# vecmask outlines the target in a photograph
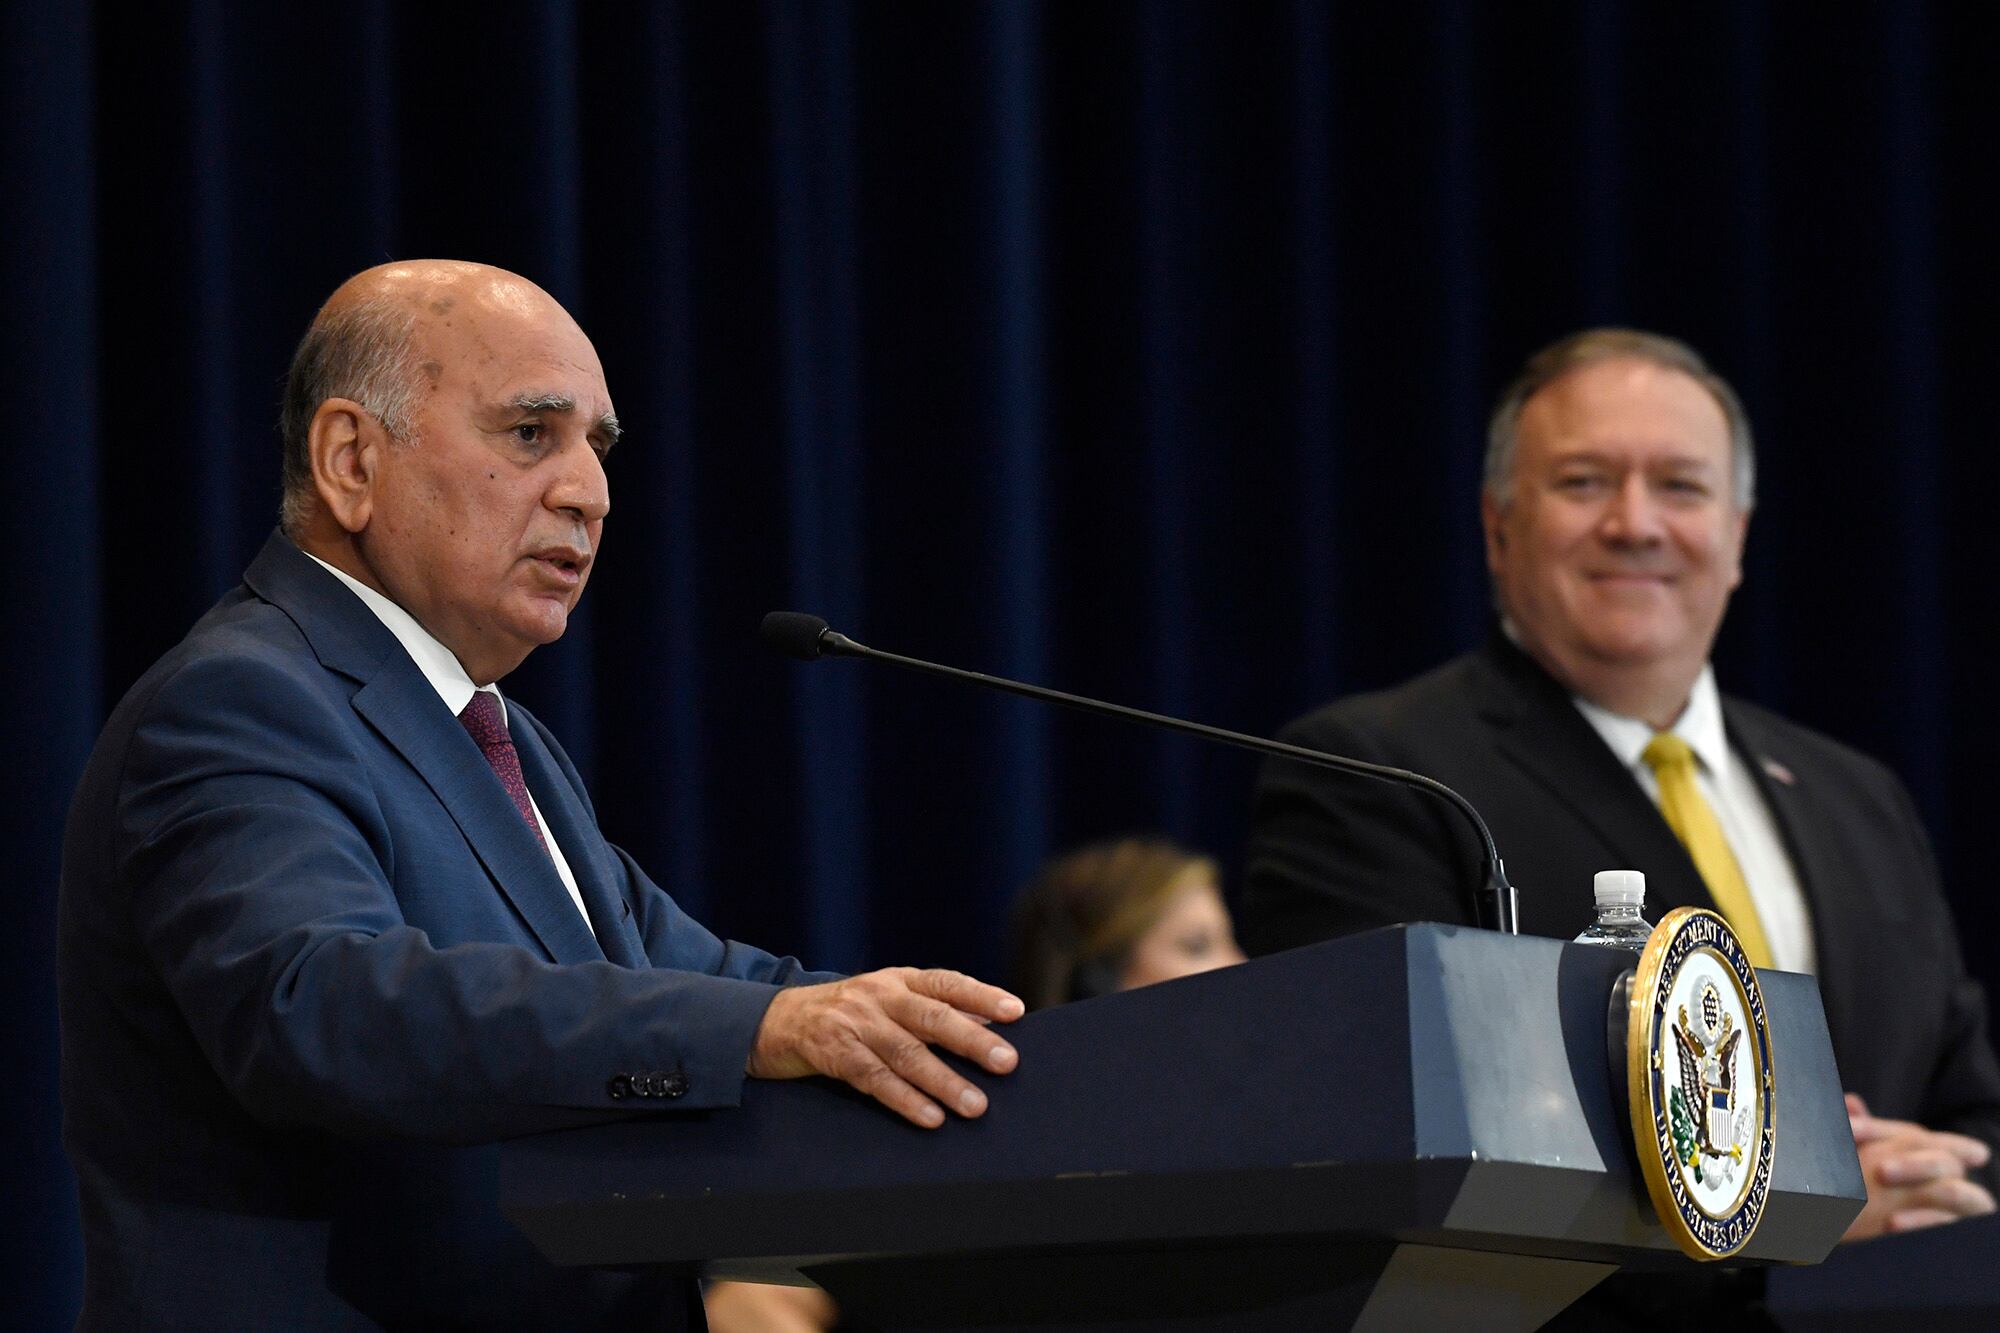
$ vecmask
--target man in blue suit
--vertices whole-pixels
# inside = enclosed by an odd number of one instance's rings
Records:
[[[956,973],[897,969],[841,980],[712,936],[601,835],[578,775],[547,729],[493,686],[539,645],[559,637],[590,573],[610,501],[602,460],[619,431],[594,348],[558,303],[525,279],[479,265],[426,261],[370,269],[335,292],[300,345],[286,393],[284,521],[236,588],[130,690],[107,724],[74,801],[65,844],[59,947],[65,1137],[80,1178],[88,1264],[84,1326],[310,1327],[682,1325],[701,1316],[684,1274],[563,1271],[541,1260],[496,1211],[497,1139],[651,1109],[732,1107],[746,1078],[831,1074],[927,1128],[984,1111],[985,1096],[930,1051],[935,1044],[1002,1074],[1016,1055],[985,1023],[1019,1015],[1015,997]]]

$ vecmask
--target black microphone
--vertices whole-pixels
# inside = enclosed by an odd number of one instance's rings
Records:
[[[836,631],[823,618],[808,613],[781,611],[765,615],[760,634],[767,646],[790,657],[810,661],[827,655],[861,657],[1083,711],[1112,717],[1367,778],[1413,787],[1448,802],[1471,823],[1484,849],[1488,876],[1474,905],[1475,918],[1507,934],[1518,934],[1517,899],[1488,826],[1470,802],[1448,786],[1424,775],[1118,705],[995,676],[934,663],[868,647]]]

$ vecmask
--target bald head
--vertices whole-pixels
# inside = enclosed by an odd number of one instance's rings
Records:
[[[576,328],[566,311],[535,283],[505,270],[463,260],[410,260],[381,265],[356,274],[336,289],[319,311],[297,349],[288,374],[281,419],[283,457],[281,527],[297,541],[315,501],[308,442],[312,421],[322,404],[335,398],[351,400],[377,419],[393,439],[406,445],[415,439],[414,423],[425,397],[439,380],[452,336],[487,319],[537,318]]]
[[[426,323],[450,323],[457,316],[479,311],[512,313],[519,315],[552,315],[566,322],[569,318],[552,296],[529,280],[506,270],[472,262],[448,260],[415,260],[394,262],[365,270],[348,279],[328,298],[315,324],[357,308],[383,306],[407,312],[421,329]]]
[[[505,676],[532,650],[561,636],[593,565],[610,502],[604,460],[620,433],[596,350],[572,318],[545,291],[514,274],[472,263],[421,261],[386,265],[355,276],[330,296],[302,343],[287,391],[287,533],[301,549],[391,600],[452,653],[477,685]]]

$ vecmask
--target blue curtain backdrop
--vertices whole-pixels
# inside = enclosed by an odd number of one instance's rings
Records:
[[[1627,321],[1688,337],[1739,383],[1762,433],[1763,501],[1718,663],[1725,684],[1883,755],[1910,781],[1938,839],[1976,969],[2000,982],[1986,844],[2000,715],[1990,706],[1995,252],[1988,213],[1997,119],[1981,7],[1635,4],[581,4],[242,6],[206,3],[0,6],[0,287],[16,541],[5,580],[4,814],[12,889],[3,932],[8,1298],[28,1325],[65,1321],[78,1285],[73,1189],[58,1147],[51,947],[60,826],[69,793],[109,704],[235,577],[273,523],[279,377],[315,304],[349,272],[396,255],[475,256],[538,278],[594,333],[631,438],[612,460],[615,512],[584,615],[513,681],[580,759],[609,832],[718,929],[838,967],[921,960],[996,970],[1006,899],[1046,852],[1092,835],[1154,827],[1235,858],[1251,761],[843,662],[803,668],[766,656],[753,631],[768,608],[812,608],[866,641],[1263,733],[1326,697],[1403,678],[1476,640],[1487,602],[1474,518],[1481,422],[1491,393],[1528,349],[1584,323]]]

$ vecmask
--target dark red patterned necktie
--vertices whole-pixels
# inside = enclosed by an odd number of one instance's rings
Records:
[[[478,690],[459,716],[459,720],[477,744],[521,815],[546,852],[547,845],[532,807],[516,749],[501,714],[497,697],[489,691]]]

